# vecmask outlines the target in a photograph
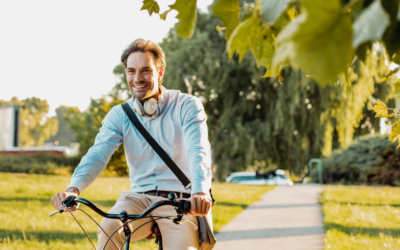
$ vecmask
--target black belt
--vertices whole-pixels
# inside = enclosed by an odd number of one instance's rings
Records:
[[[157,196],[161,197],[168,198],[168,194],[170,193],[174,193],[176,194],[178,198],[190,198],[191,195],[187,193],[183,193],[170,191],[164,191],[150,190],[152,191],[142,192],[140,193],[143,194],[155,196]]]

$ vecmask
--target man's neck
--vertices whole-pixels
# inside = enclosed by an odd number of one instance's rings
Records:
[[[140,102],[143,104],[144,104],[144,102],[151,98],[155,98],[158,102],[160,97],[161,96],[163,91],[161,86],[159,86],[159,88],[158,92],[154,95],[147,98],[141,100]]]

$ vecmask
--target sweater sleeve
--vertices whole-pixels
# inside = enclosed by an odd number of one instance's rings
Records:
[[[184,147],[187,158],[192,186],[191,189],[192,194],[201,192],[207,194],[211,186],[212,173],[211,168],[211,152],[209,140],[208,141],[207,117],[205,113],[204,108],[200,100],[195,97],[191,97],[189,100],[185,101],[182,107],[181,117],[183,132]]]
[[[121,104],[111,109],[103,120],[100,130],[95,139],[94,145],[89,149],[85,156],[81,160],[72,177],[69,187],[74,187],[78,189],[80,193],[90,185],[106,167],[112,155],[122,142],[122,136],[123,118],[118,109],[122,109]]]

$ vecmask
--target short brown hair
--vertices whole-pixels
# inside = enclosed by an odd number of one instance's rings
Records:
[[[141,39],[137,39],[127,46],[127,47],[124,51],[121,56],[121,61],[124,65],[126,69],[127,65],[127,60],[129,56],[131,53],[140,51],[141,52],[150,52],[153,54],[157,70],[161,69],[159,68],[164,68],[164,72],[165,72],[166,62],[165,55],[161,47],[157,44],[149,40],[145,40],[140,38]],[[163,75],[161,79],[162,80],[159,81],[160,85],[163,79]]]

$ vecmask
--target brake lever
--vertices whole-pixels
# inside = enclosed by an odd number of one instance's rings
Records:
[[[187,223],[191,225],[195,230],[198,230],[198,226],[192,222],[188,220],[186,220],[178,216],[179,217],[171,218],[169,219],[171,220],[176,224],[181,225],[185,223]]]
[[[57,214],[57,213],[61,213],[65,211],[67,209],[63,208],[59,210],[57,210],[49,214],[49,217],[51,217]]]
[[[198,230],[198,226],[192,222],[188,220],[182,219],[183,222],[179,224],[187,223],[193,226],[195,230]]]
[[[57,214],[57,213],[61,213],[60,214],[66,211],[68,211],[68,207],[73,209],[77,209],[78,208],[80,203],[76,203],[75,200],[76,197],[74,196],[69,196],[61,202],[64,206],[60,209],[53,212],[49,214],[49,217],[51,217]]]

